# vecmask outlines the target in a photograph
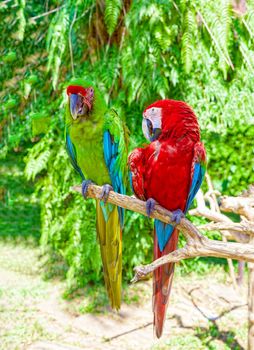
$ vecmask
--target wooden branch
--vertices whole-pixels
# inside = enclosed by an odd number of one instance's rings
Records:
[[[133,280],[134,282],[145,276],[164,264],[171,262],[178,262],[183,259],[191,258],[201,256],[206,256],[228,258],[246,261],[254,262],[254,246],[249,244],[231,243],[211,240],[202,235],[194,225],[187,218],[182,218],[178,227],[184,235],[188,243],[182,248],[175,251],[156,260],[149,265],[136,267],[135,270],[136,274]],[[146,203],[134,197],[119,194],[111,191],[108,198],[108,202],[119,206],[123,208],[137,212],[146,216]],[[172,213],[159,205],[156,205],[151,217],[159,220],[168,224],[172,224]],[[88,192],[88,197],[98,199],[100,198],[102,187],[94,185],[89,185]],[[81,186],[75,186],[71,189],[80,193],[82,193]]]
[[[250,197],[254,198],[254,184],[250,184],[252,185],[249,185],[248,189],[243,191],[240,196],[243,197]]]
[[[203,194],[202,195],[202,191],[199,191],[196,197],[198,205],[197,208],[190,210],[189,213],[190,215],[201,216],[206,218],[214,222],[227,223],[232,224],[232,220],[230,218],[223,214],[218,212],[213,211],[210,209],[206,207]],[[233,239],[238,242],[242,243],[242,242],[246,243],[249,241],[249,237],[246,235],[244,231],[242,233],[241,231],[237,232],[234,230],[227,230],[223,232],[222,233],[226,236],[231,239]]]
[[[246,221],[242,221],[238,223],[232,222],[224,222],[210,223],[198,226],[198,229],[210,231],[217,230],[227,230],[239,232],[242,232],[248,235],[254,235],[254,225],[252,222]]]
[[[247,220],[254,221],[254,197],[236,197],[225,196],[221,197],[221,202],[220,206],[222,211],[237,213],[237,214],[245,216],[245,217],[249,219]]]
[[[147,216],[146,209],[146,202],[140,200],[132,196],[132,197],[125,195],[120,194],[113,191],[110,191],[108,199],[108,202],[129,210],[134,211]],[[171,212],[156,204],[154,212],[151,214],[151,218],[156,218],[166,223],[172,224],[171,218],[172,214]],[[102,191],[102,187],[92,184],[88,188],[87,198],[99,199]],[[81,186],[72,186],[71,190],[82,193]],[[187,219],[184,220],[188,221],[192,225]]]
[[[209,191],[207,193],[209,199],[210,197],[210,208],[214,210],[215,212],[219,213],[221,212],[220,209],[217,199],[216,195],[216,191],[214,189],[212,181],[207,171],[205,175],[205,176]],[[237,289],[238,287],[235,274],[233,263],[232,259],[227,259],[228,264],[229,268],[229,272],[234,288]],[[229,235],[231,233],[227,230],[221,232],[223,242],[227,242],[227,238],[225,234],[225,233]]]
[[[231,243],[212,240],[208,239],[204,235],[201,241],[197,240],[191,241],[186,244],[185,247],[177,250],[156,260],[150,264],[143,266],[139,266],[134,268],[136,274],[135,275],[132,281],[135,282],[143,278],[148,274],[152,272],[159,267],[170,262],[178,262],[182,260],[197,257],[219,257],[227,259],[227,258],[246,261],[254,262],[254,246],[247,244],[235,243]]]

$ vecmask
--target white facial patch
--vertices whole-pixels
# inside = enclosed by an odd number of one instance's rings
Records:
[[[152,129],[161,129],[162,119],[162,108],[154,107],[152,107],[148,109],[143,113],[142,130],[144,135],[147,140],[151,141],[151,136],[147,123],[147,118],[152,124]]]
[[[145,118],[143,118],[142,123],[142,130],[145,137],[149,142],[150,140],[149,133],[147,123]]]
[[[143,117],[148,119],[152,122],[153,126],[153,128],[161,128],[162,110],[162,109],[157,107],[153,107],[148,109],[143,113]]]

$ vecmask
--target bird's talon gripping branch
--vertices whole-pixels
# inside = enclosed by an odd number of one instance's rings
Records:
[[[94,184],[91,180],[84,180],[82,183],[82,194],[85,200],[87,197],[87,193],[89,185]]]
[[[107,202],[110,191],[114,190],[113,189],[113,187],[111,185],[107,184],[106,184],[102,186],[102,191],[100,197],[100,199],[104,201],[105,204]]]
[[[182,218],[186,217],[185,216],[181,209],[178,209],[174,211],[173,210],[171,220],[177,224],[179,224]]]
[[[157,203],[153,198],[149,198],[146,202],[146,212],[148,216],[149,217],[150,217],[154,210],[155,206]]]

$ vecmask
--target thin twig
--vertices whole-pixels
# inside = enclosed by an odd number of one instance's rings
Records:
[[[189,291],[188,294],[189,295],[192,302],[196,309],[200,312],[203,317],[212,322],[214,322],[221,318],[232,311],[233,311],[239,308],[246,307],[247,305],[247,303],[233,306],[229,309],[222,311],[219,315],[214,317],[208,316],[206,314],[199,306],[196,302],[192,294],[192,292],[196,289],[193,289]]]
[[[60,10],[66,6],[67,5],[63,5],[61,6],[46,12],[40,15],[39,15],[29,18],[30,21],[36,20],[42,17],[48,16],[49,15]]]
[[[72,75],[75,76],[74,65],[73,55],[72,42],[71,38],[72,30],[74,24],[76,20],[77,11],[76,7],[75,9],[74,16],[70,26],[69,33],[69,46],[71,62]]]
[[[227,64],[231,67],[232,70],[234,70],[234,66],[229,56],[227,58],[227,56],[222,50],[217,40],[213,34],[207,23],[199,10],[198,9],[197,13],[204,24],[209,34],[214,42],[215,45],[222,55]]]
[[[220,213],[220,209],[218,204],[216,195],[214,189],[212,181],[207,171],[206,174],[206,180],[209,190],[209,195],[211,199],[211,210],[213,205],[213,207],[215,212]],[[237,290],[238,287],[235,274],[233,263],[232,259],[227,259],[227,261],[229,268],[229,273],[235,290]],[[223,235],[222,236],[222,240],[223,242],[227,242],[227,238]]]

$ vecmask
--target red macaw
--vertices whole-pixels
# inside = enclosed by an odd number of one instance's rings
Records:
[[[177,225],[189,208],[202,182],[205,172],[206,158],[204,146],[200,141],[200,133],[197,119],[192,109],[185,102],[170,100],[160,100],[147,107],[143,114],[142,128],[145,138],[152,143],[145,147],[135,149],[129,156],[128,160],[133,190],[137,197],[146,201],[146,209],[149,217],[156,203],[173,212],[173,220]],[[158,268],[154,273],[153,280],[153,305],[155,333],[158,338],[161,336],[165,319],[174,270],[174,263],[170,263]],[[155,219],[154,228],[154,260],[173,251],[177,248],[178,236],[178,231],[173,225],[165,224]]]

